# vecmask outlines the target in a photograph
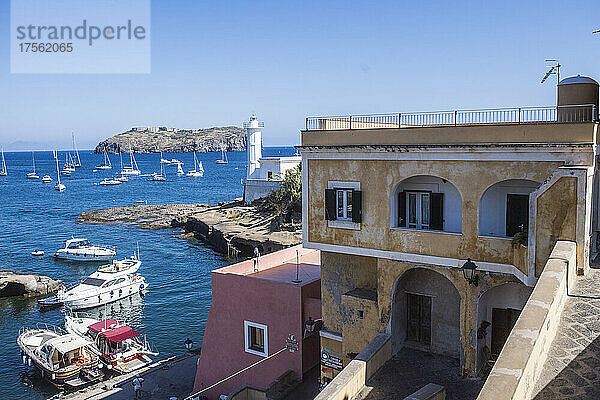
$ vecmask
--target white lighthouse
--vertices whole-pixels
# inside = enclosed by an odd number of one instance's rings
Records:
[[[246,130],[247,136],[247,172],[246,179],[244,183],[244,203],[249,204],[255,200],[266,196],[282,187],[283,178],[287,170],[297,167],[301,161],[301,157],[296,155],[285,157],[262,157],[262,130],[264,123],[259,121],[254,113],[250,118],[248,122],[244,122],[243,126]]]
[[[262,157],[262,134],[261,130],[264,126],[264,122],[259,122],[255,114],[253,114],[250,118],[249,122],[244,122],[244,128],[246,128],[247,134],[247,179],[257,179],[255,171],[260,167],[260,160]]]

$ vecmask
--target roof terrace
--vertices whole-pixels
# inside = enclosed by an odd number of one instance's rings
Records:
[[[505,108],[489,109],[463,110],[400,113],[347,115],[339,116],[329,116],[307,117],[305,123],[305,131],[322,130],[382,129],[391,129],[440,126],[456,126],[506,124],[557,123],[586,123],[598,121],[598,110],[594,104],[584,104],[582,105]]]

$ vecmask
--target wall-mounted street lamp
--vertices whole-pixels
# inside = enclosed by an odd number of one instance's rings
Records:
[[[469,284],[473,284],[478,287],[479,276],[476,272],[477,265],[468,258],[464,265],[463,265],[461,269],[462,269],[464,277],[467,281]]]

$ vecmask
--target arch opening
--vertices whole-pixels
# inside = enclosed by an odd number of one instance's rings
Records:
[[[420,175],[404,179],[393,189],[391,197],[391,227],[425,230],[443,231],[457,233],[462,233],[462,199],[459,191],[453,184],[443,178],[427,175]]]

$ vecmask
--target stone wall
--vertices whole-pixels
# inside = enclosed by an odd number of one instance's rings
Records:
[[[555,336],[567,293],[567,281],[571,290],[575,277],[577,262],[577,246],[574,242],[558,241],[554,247],[547,261],[536,286],[519,317],[482,390],[478,396],[478,400],[522,400],[530,399],[533,393],[535,383],[541,372],[550,346]]]

